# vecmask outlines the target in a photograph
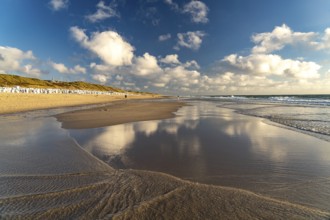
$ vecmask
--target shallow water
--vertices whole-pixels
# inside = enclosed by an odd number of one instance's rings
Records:
[[[329,203],[330,199],[330,143],[304,134],[270,125],[260,118],[237,114],[232,110],[218,107],[216,102],[191,102],[192,106],[185,106],[177,112],[178,118],[156,121],[150,121],[126,124],[95,129],[79,130],[70,130],[70,134],[85,149],[115,168],[149,170],[167,173],[182,178],[203,183],[242,188],[273,197],[330,211]]]
[[[261,119],[237,114],[229,109],[219,108],[212,102],[196,102],[191,106],[184,107],[177,113],[179,117],[167,120],[133,123],[96,129],[76,130],[65,131],[54,118],[48,116],[64,110],[41,111],[0,117],[0,191],[0,219],[117,219],[150,219],[169,218],[178,219],[197,218],[250,219],[260,218],[265,219],[293,219],[325,219],[329,217],[328,213],[271,199],[248,192],[231,188],[215,187],[187,182],[164,174],[126,169],[130,168],[159,171],[194,181],[248,189],[257,193],[327,211],[329,198],[329,143],[312,137],[266,124]],[[116,168],[125,168],[116,170],[105,164],[102,160]],[[312,148],[307,143],[313,143]]]
[[[318,104],[318,102],[312,104],[300,103],[292,102],[294,103],[280,102],[278,101],[274,103],[270,100],[266,99],[259,100],[241,99],[243,100],[225,100],[220,102],[212,100],[221,106],[227,108],[233,109],[240,113],[254,116],[266,118],[272,121],[283,125],[288,126],[294,129],[298,129],[300,132],[320,138],[330,142],[330,99],[326,99],[326,105],[322,102]]]

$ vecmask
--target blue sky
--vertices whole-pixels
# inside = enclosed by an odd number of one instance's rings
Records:
[[[115,86],[120,88],[173,94],[288,94],[330,93],[330,2],[326,0],[266,0],[99,0],[0,0],[0,72],[47,79],[68,80],[72,81],[79,80]]]

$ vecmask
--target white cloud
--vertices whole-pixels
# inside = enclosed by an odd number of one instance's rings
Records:
[[[169,32],[168,34],[160,35],[158,38],[159,41],[165,41],[170,39],[171,38],[171,34]]]
[[[92,79],[93,79],[98,82],[103,84],[107,82],[109,78],[109,76],[102,74],[94,74],[93,76],[92,74]]]
[[[115,70],[115,68],[116,67],[105,64],[97,64],[93,62],[94,63],[91,63],[89,67],[91,67],[89,68],[97,72],[101,72],[103,73],[107,72],[111,72]]]
[[[60,63],[50,62],[51,67],[57,71],[61,73],[68,73],[68,69],[64,64]]]
[[[181,46],[182,47],[185,47],[190,49],[197,50],[199,49],[203,41],[202,39],[205,35],[206,34],[202,31],[196,31],[194,32],[178,33],[177,35],[178,39],[177,46],[176,44],[175,49],[179,50]]]
[[[178,55],[176,54],[170,54],[172,55],[168,55],[164,58],[160,59],[160,62],[168,64],[180,64],[180,61],[178,59]]]
[[[191,61],[187,61],[184,65],[184,67],[189,68],[196,69],[200,69],[200,67],[198,63],[196,62],[198,61],[193,60]]]
[[[44,73],[40,70],[41,69],[35,68],[30,64],[26,64],[28,65],[25,65],[21,71],[22,72],[26,74],[38,77],[42,74]]]
[[[75,73],[81,73],[85,74],[86,72],[86,68],[82,67],[79,65],[75,65],[73,69],[72,68],[74,74]]]
[[[134,56],[134,47],[123,39],[119,34],[113,31],[96,32],[92,34],[90,39],[85,33],[85,31],[77,27],[71,27],[70,30],[73,37],[82,46],[89,50],[98,56],[102,61],[108,65],[113,66],[119,66],[130,65]]]
[[[312,46],[312,40],[318,36],[318,34],[314,32],[309,32],[305,33],[301,32],[293,32],[287,25],[283,24],[282,26],[276,26],[272,32],[262,33],[256,34],[252,36],[252,40],[256,45],[252,50],[253,53],[269,53],[283,49],[287,45],[291,45],[304,44],[308,46]]]
[[[164,0],[165,3],[171,6],[171,8],[175,10],[179,10],[179,8],[178,4],[173,2],[173,0]]]
[[[73,68],[69,68],[64,65],[65,64],[59,63],[51,62],[49,63],[52,68],[60,73],[65,74],[78,74],[80,73],[85,74],[86,72],[86,68],[82,67],[79,65],[74,66]]]
[[[0,46],[0,52],[2,60],[1,58],[0,61],[0,70],[5,71],[11,70],[15,70],[19,71],[21,68],[21,63],[25,60],[35,60],[35,58],[32,52],[33,51],[29,51],[25,52],[19,49],[10,47],[4,47]]]
[[[252,92],[259,91],[263,91],[270,88],[275,89],[280,83],[274,81],[263,76],[247,75],[241,74],[237,74],[230,72],[226,72],[221,74],[217,74],[213,76],[204,75],[201,80],[201,91],[206,92],[206,91],[217,92],[221,91],[222,92],[230,92],[228,93],[237,92],[242,92],[247,91]]]
[[[257,45],[252,48],[252,53],[270,53],[274,51],[278,51],[283,49],[287,45],[303,47],[306,49],[309,49],[318,51],[323,50],[327,52],[328,49],[330,49],[330,28],[326,28],[323,33],[313,32],[294,32],[291,28],[284,24],[281,26],[277,26],[270,32],[256,34],[252,36],[252,41]]]
[[[177,90],[188,88],[192,86],[197,86],[199,82],[201,74],[198,71],[194,70],[189,70],[185,68],[186,67],[180,65],[180,66],[175,67],[171,68],[165,68],[165,73],[162,80],[168,83],[168,85]]]
[[[255,43],[254,52],[246,56],[241,56],[234,54],[225,57],[219,64],[218,68],[214,68],[211,75],[206,75],[199,71],[200,65],[194,60],[180,62],[178,54],[170,54],[164,57],[157,57],[145,52],[142,56],[134,56],[134,47],[124,40],[118,33],[111,31],[93,33],[89,38],[83,29],[76,27],[71,27],[71,33],[75,40],[82,46],[98,56],[103,62],[90,64],[90,69],[93,74],[91,77],[98,82],[105,83],[112,79],[115,84],[123,88],[136,90],[142,88],[163,93],[172,94],[184,93],[189,94],[217,93],[228,94],[246,94],[285,93],[293,93],[306,88],[310,91],[316,91],[312,86],[326,89],[330,82],[322,77],[320,65],[314,62],[309,62],[304,59],[287,59],[275,54],[270,54],[271,51],[281,50],[287,45],[295,46],[300,45],[308,46],[316,50],[327,47],[326,43],[330,37],[330,29],[321,35],[313,32],[305,33],[294,32],[284,24],[281,28],[276,26],[272,32],[257,34],[252,37]],[[184,47],[195,50],[200,49],[205,33],[201,31],[179,33],[176,47],[179,49]]]
[[[148,53],[146,53],[141,57],[139,57],[135,58],[135,61],[133,67],[133,73],[134,75],[143,76],[147,76],[154,75],[162,71],[162,69],[158,66],[158,62],[156,58]]]
[[[219,93],[232,95],[233,94],[285,94],[307,92],[315,93],[328,90],[326,86],[330,83],[320,79],[312,79],[314,80],[306,79],[284,78],[281,80],[275,80],[268,76],[253,75],[241,74],[230,72],[225,72],[214,75],[201,75],[199,85],[197,92],[191,89],[190,92],[198,94],[201,93],[208,94],[212,93],[215,94]]]
[[[209,21],[207,16],[208,16],[209,9],[206,4],[201,1],[197,0],[192,0],[184,5],[183,8],[180,8],[179,5],[172,0],[164,0],[164,2],[170,6],[173,11],[174,9],[174,11],[186,14],[189,14],[191,17],[192,22],[197,23],[206,23]]]
[[[330,48],[330,28],[326,28],[328,29],[325,29],[323,36],[322,36],[320,41],[319,42],[315,41],[310,44],[315,47],[318,50],[326,50]]]
[[[49,4],[54,11],[59,11],[59,10],[67,8],[69,3],[69,0],[51,0],[49,3]]]
[[[235,53],[224,58],[223,61],[229,65],[235,71],[242,73],[248,74],[265,76],[270,75],[274,75],[290,77],[301,79],[314,78],[319,78],[320,76],[318,72],[321,66],[313,62],[300,61],[298,60],[284,59],[278,55],[268,54],[252,54],[248,56],[239,56]]]
[[[112,5],[106,6],[104,2],[105,1],[100,1],[97,5],[97,11],[93,14],[86,16],[86,18],[90,21],[94,23],[99,21],[113,17],[117,17],[119,16],[117,12]]]
[[[183,13],[187,13],[191,15],[191,18],[193,22],[198,23],[207,23],[208,21],[207,15],[209,10],[209,8],[203,2],[196,0],[194,0],[184,5],[183,9]]]
[[[32,62],[36,61],[36,59],[33,54],[32,51],[27,51],[25,52],[17,48],[0,46],[0,72],[8,73],[13,72],[17,72],[26,74],[30,75],[39,76],[42,74],[42,71],[37,68],[33,67],[33,65],[31,64],[27,64],[27,62]]]

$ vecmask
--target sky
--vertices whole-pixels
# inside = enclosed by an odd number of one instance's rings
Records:
[[[49,80],[72,81],[83,81],[113,86],[129,90],[153,92],[172,95],[246,95],[279,94],[330,94],[330,1],[326,0],[170,0],[0,0],[0,73],[12,74]]]

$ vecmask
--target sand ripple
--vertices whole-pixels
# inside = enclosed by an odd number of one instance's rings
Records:
[[[0,219],[70,219],[74,218],[85,219],[205,219],[213,219],[217,218],[226,219],[326,219],[330,217],[328,213],[260,196],[247,191],[231,188],[211,186],[184,181],[168,175],[146,171],[127,170],[123,171],[118,170],[101,173],[71,174],[56,176],[25,176],[1,177],[1,185],[12,182],[20,183],[17,191],[10,190],[0,198]],[[36,188],[28,188],[30,184],[41,186]]]

